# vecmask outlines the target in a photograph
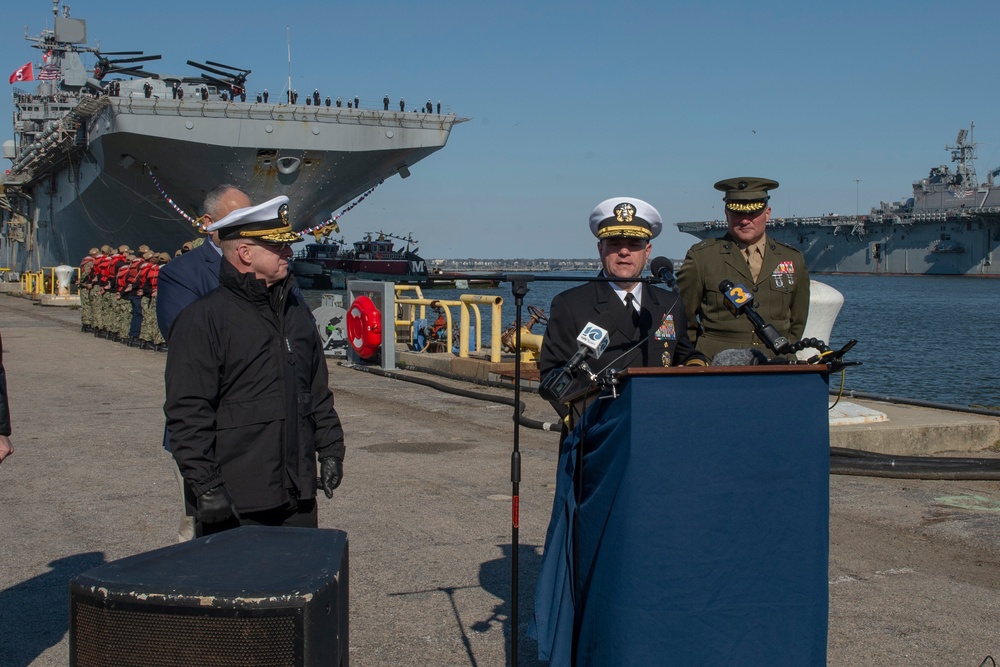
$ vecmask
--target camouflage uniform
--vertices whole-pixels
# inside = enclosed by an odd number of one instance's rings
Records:
[[[101,254],[97,248],[92,248],[87,256],[81,261],[78,282],[78,293],[81,305],[81,324],[83,332],[89,332],[93,331],[94,320],[91,293],[91,275],[93,271],[96,260]]]

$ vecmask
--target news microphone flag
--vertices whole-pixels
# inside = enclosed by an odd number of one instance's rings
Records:
[[[753,307],[753,300],[751,295],[742,284],[735,285],[727,278],[720,283],[719,288],[724,294],[724,303],[728,310],[736,317],[746,314],[752,325],[755,332],[767,346],[771,350],[776,354],[783,354],[787,352],[790,345],[788,339],[780,334],[774,326],[764,321]]]
[[[734,285],[731,281],[725,280],[720,285],[720,289],[723,291],[725,299],[724,303],[726,307],[734,316],[738,317],[744,310],[745,306],[752,302],[751,295],[742,284],[738,284]]]
[[[591,351],[592,356],[596,359],[600,357],[607,348],[609,344],[609,340],[608,331],[594,323],[588,322],[584,328],[577,337],[577,342]]]

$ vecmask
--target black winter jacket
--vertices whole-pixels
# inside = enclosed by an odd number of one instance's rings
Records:
[[[181,311],[170,330],[165,376],[167,397],[164,407],[173,455],[195,497],[224,482],[239,511],[259,511],[288,505],[291,500],[316,497],[317,456],[344,459],[343,430],[334,406],[322,344],[309,309],[291,276],[270,290],[252,274],[242,274],[223,259],[219,287]]]
[[[5,435],[9,436],[12,432],[10,418],[6,379],[5,372],[2,363],[2,338],[0,338],[0,435]]]

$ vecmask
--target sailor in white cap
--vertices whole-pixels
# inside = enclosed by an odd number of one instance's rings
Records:
[[[288,196],[281,195],[261,204],[233,211],[207,228],[208,233],[217,232],[224,257],[241,273],[254,272],[259,279],[263,279],[269,287],[285,279],[289,271],[289,260],[292,256],[290,244],[300,240],[303,236],[293,231],[288,219]]]
[[[599,359],[588,359],[589,368],[596,373],[611,364],[617,369],[646,366],[670,366],[706,362],[687,338],[683,306],[675,294],[638,282],[651,253],[651,242],[662,230],[662,219],[657,209],[642,199],[624,196],[607,199],[596,206],[589,218],[590,230],[598,240],[597,245],[603,268],[598,280],[562,292],[553,299],[539,363],[543,381],[548,373],[562,368],[579,348],[577,337],[588,323],[596,324],[609,332],[609,344]]]
[[[638,284],[629,279],[639,278],[648,261],[651,250],[650,240],[658,236],[662,228],[662,220],[658,211],[651,205],[640,199],[628,197],[616,197],[604,201],[597,205],[590,216],[590,229],[598,239],[598,249],[606,276],[623,279],[615,284],[620,297],[624,300],[626,292],[633,292]]]
[[[323,491],[330,497],[343,476],[344,434],[333,403],[322,345],[309,308],[288,270],[289,244],[300,239],[288,221],[288,197],[281,196],[256,206],[238,209],[209,226],[209,232],[218,232],[223,253],[218,288],[181,311],[169,332],[165,406],[171,448],[193,502],[198,537],[241,525],[317,527],[317,467]]]

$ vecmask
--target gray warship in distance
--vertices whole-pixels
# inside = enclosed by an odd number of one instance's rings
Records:
[[[36,90],[30,93],[15,86],[15,140],[3,142],[4,156],[13,162],[0,184],[0,266],[23,272],[63,264],[76,265],[92,246],[127,244],[171,252],[200,234],[192,225],[208,189],[227,182],[243,188],[255,203],[283,194],[290,196],[290,216],[296,229],[312,229],[330,219],[333,213],[396,173],[405,178],[414,164],[445,146],[453,125],[468,120],[452,114],[410,113],[322,105],[245,101],[248,70],[213,62],[187,62],[201,71],[194,77],[163,76],[142,70],[144,62],[161,58],[134,52],[109,53],[87,46],[86,21],[58,13],[58,0],[53,0],[54,27],[26,40],[43,53],[44,64],[35,69]],[[83,56],[97,57],[93,70],[85,68]]]
[[[960,129],[955,144],[948,147],[955,170],[946,165],[932,168],[928,177],[913,183],[913,196],[904,202],[882,203],[866,215],[831,215],[815,217],[772,218],[768,223],[767,236],[802,250],[810,273],[829,273],[897,275],[956,275],[1000,277],[1000,186],[994,183],[1000,168],[990,171],[985,183],[978,183],[975,167],[975,143],[973,139],[974,123],[968,131]],[[724,221],[676,223],[679,230],[703,239],[724,235],[728,224]]]

